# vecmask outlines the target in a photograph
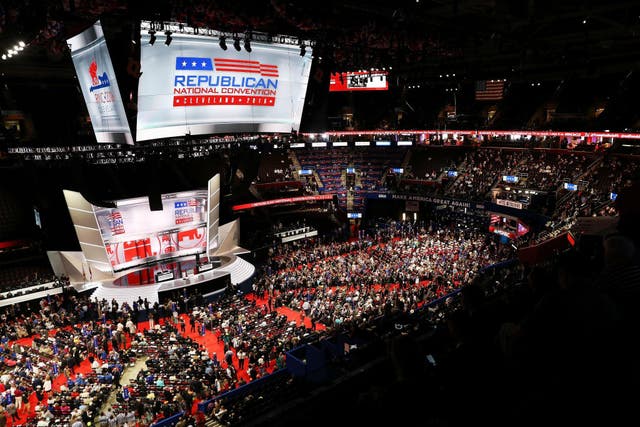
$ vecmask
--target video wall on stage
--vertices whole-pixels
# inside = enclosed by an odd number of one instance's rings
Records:
[[[150,34],[149,23],[142,23],[141,30],[141,72],[138,90],[137,141],[169,137],[218,133],[257,132],[288,132],[299,129],[312,60],[312,47],[307,47],[303,55],[299,46],[283,43],[250,41],[250,52],[245,48],[237,50],[231,46],[232,40],[225,41],[230,45],[227,49],[222,49],[220,37],[176,32],[172,32],[170,45],[166,45],[166,35],[161,31]],[[155,43],[150,43],[152,36]]]
[[[147,197],[115,201],[115,207],[93,207],[100,232],[110,261],[114,271],[118,271],[156,260],[205,252],[207,244],[207,194],[205,190],[173,194],[165,194],[161,196],[162,210],[152,210]]]

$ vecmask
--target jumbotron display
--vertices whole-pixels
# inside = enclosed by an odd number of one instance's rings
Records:
[[[97,20],[93,25],[81,33],[67,40],[80,87],[90,116],[97,142],[102,143],[119,143],[134,144],[108,49],[106,43],[101,22]]]
[[[162,195],[162,211],[151,211],[147,197],[115,201],[116,207],[93,207],[96,218],[108,256],[114,271],[118,271],[160,259],[206,252],[207,202],[207,191],[195,191],[193,192]]]
[[[138,141],[177,136],[245,132],[288,132],[299,129],[312,59],[312,50],[309,46],[303,56],[299,46],[294,45],[251,41],[250,53],[246,48],[238,51],[232,47],[221,49],[220,37],[188,33],[172,32],[170,45],[165,44],[166,35],[154,35],[156,42],[150,44],[149,24],[142,23],[141,32],[141,66],[142,74],[139,80],[138,100],[137,133],[136,137]]]
[[[383,91],[388,90],[388,72],[386,71],[374,70],[376,71],[357,71],[351,72],[333,73],[330,78],[329,92],[355,91]]]

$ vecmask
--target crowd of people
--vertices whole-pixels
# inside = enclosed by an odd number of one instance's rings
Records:
[[[637,358],[638,346],[633,337],[638,325],[637,307],[640,272],[637,247],[629,236],[613,233],[598,240],[584,238],[577,246],[531,266],[516,262],[481,273],[457,294],[415,316],[405,318],[407,325],[385,340],[390,364],[383,364],[366,376],[368,386],[363,386],[362,378],[353,381],[356,390],[345,387],[330,390],[336,396],[313,407],[305,407],[283,421],[284,414],[275,415],[271,420],[277,426],[294,425],[304,411],[314,411],[330,404],[334,412],[343,411],[342,423],[408,423],[419,417],[428,425],[467,425],[473,422],[500,426],[521,425],[532,426],[549,421],[598,425],[605,423],[622,423],[633,415],[633,393],[628,392],[638,384]],[[324,415],[319,410],[317,422],[330,422],[331,414]]]
[[[471,200],[484,200],[491,187],[495,184],[502,171],[514,166],[517,164],[517,156],[515,152],[487,150],[476,150],[466,155],[463,161],[464,171],[459,171],[457,179],[451,183],[445,191],[445,194],[455,198]]]
[[[256,280],[252,297],[230,293],[215,301],[198,300],[191,304],[170,300],[162,304],[140,300],[130,304],[93,300],[67,289],[62,294],[46,296],[36,306],[11,305],[2,314],[0,354],[4,363],[2,411],[13,421],[26,416],[28,425],[106,421],[131,416],[145,425],[182,411],[193,416],[194,403],[204,401],[285,367],[285,352],[339,331],[364,327],[373,319],[399,312],[413,312],[425,303],[473,280],[474,272],[507,256],[492,239],[470,231],[459,233],[447,228],[433,230],[408,223],[392,223],[380,227],[356,242],[279,245],[272,255],[272,262]],[[126,368],[138,359],[147,357],[145,366],[129,384],[120,382]],[[221,353],[211,352],[193,338],[212,334],[222,347]],[[119,404],[105,409],[104,404],[112,393],[117,393]],[[83,372],[82,362],[89,360],[91,370]],[[285,307],[293,320],[280,311]],[[140,319],[149,319],[141,328]]]
[[[59,288],[69,285],[69,279],[66,275],[57,276],[52,272],[50,267],[48,268],[43,267],[31,270],[29,266],[22,266],[19,270],[25,272],[30,272],[20,280],[15,278],[7,280],[0,280],[0,299],[6,299],[30,293],[39,292],[52,289]],[[7,275],[15,277],[16,273],[12,272]]]
[[[12,426],[25,417],[27,425],[64,425],[81,419],[85,427],[90,420],[100,423],[99,417],[120,418],[119,414],[133,412],[135,417],[145,425],[185,410],[191,414],[191,403],[218,394],[264,375],[275,366],[283,367],[283,354],[300,333],[296,327],[289,327],[286,317],[274,316],[272,322],[266,323],[264,313],[235,294],[227,300],[209,304],[209,316],[191,314],[191,330],[202,324],[202,333],[222,330],[220,339],[225,341],[225,355],[219,358],[187,336],[183,318],[181,327],[176,312],[189,316],[182,310],[188,308],[170,300],[160,310],[150,305],[135,313],[126,307],[77,295],[69,291],[62,294],[41,299],[38,311],[13,305],[2,314],[2,339],[0,343],[0,356],[2,363],[0,413],[5,414]],[[125,369],[142,356],[146,359],[146,369],[130,384],[120,382]],[[246,374],[237,377],[229,348],[240,351],[240,369],[246,369]],[[122,405],[103,408],[111,393],[118,393]],[[244,339],[238,339],[239,333],[233,316],[239,310],[244,312],[237,320],[240,329],[246,328]],[[138,331],[138,318],[148,317],[150,327]],[[278,338],[283,347],[267,340],[265,334]],[[87,372],[80,364],[88,360],[91,370]],[[287,326],[287,331],[274,330]],[[226,341],[230,333],[235,338]],[[264,345],[274,344],[267,350]]]
[[[538,237],[565,232],[578,216],[612,216],[618,214],[614,202],[616,195],[629,186],[638,172],[638,164],[632,157],[610,153],[599,154],[589,151],[579,152],[559,152],[489,148],[473,148],[462,151],[443,152],[439,149],[432,148],[433,154],[428,153],[428,148],[415,152],[429,161],[435,155],[438,164],[443,165],[438,170],[426,168],[426,180],[411,181],[413,167],[401,175],[386,174],[388,179],[365,182],[364,173],[360,177],[361,170],[367,170],[367,175],[381,177],[390,164],[369,162],[367,168],[363,166],[357,169],[355,184],[355,192],[345,187],[348,182],[343,173],[348,166],[347,161],[357,154],[354,150],[342,148],[335,152],[325,150],[295,151],[302,163],[315,169],[326,185],[318,191],[337,194],[340,205],[355,211],[363,209],[365,192],[384,191],[436,196],[472,201],[492,201],[503,199],[515,201],[523,208],[548,217],[553,226],[543,230],[533,230]],[[576,185],[564,188],[566,183]]]
[[[456,395],[468,412],[455,415],[458,420],[470,420],[473,414],[483,413],[497,425],[536,425],[551,416],[554,420],[584,423],[589,425],[621,419],[629,415],[624,384],[636,384],[638,379],[633,360],[637,352],[637,344],[629,342],[628,337],[637,326],[636,308],[638,301],[638,267],[637,252],[630,237],[615,233],[594,244],[579,242],[578,246],[534,266],[527,267],[520,279],[512,281],[499,298],[488,298],[476,289],[463,290],[463,308],[448,320],[452,342],[447,355],[442,354],[441,369],[449,374],[441,376],[445,389],[442,401],[449,395]]]
[[[271,308],[284,305],[303,312],[314,324],[318,323],[330,328],[340,328],[397,310],[408,311],[414,310],[425,301],[444,295],[456,288],[472,281],[476,272],[482,268],[508,258],[511,249],[499,245],[493,237],[467,229],[457,230],[452,227],[433,230],[409,223],[392,224],[391,226],[378,228],[370,236],[351,242],[316,244],[305,241],[291,245],[278,247],[272,255],[271,262],[257,279],[254,287],[257,293],[265,295]]]

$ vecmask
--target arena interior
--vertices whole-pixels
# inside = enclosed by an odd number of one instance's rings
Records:
[[[638,335],[640,328],[640,202],[640,3],[631,1],[469,0],[330,1],[76,0],[31,1],[1,0],[0,15],[0,427],[153,427],[406,425],[451,426],[627,425],[635,417],[640,378]]]

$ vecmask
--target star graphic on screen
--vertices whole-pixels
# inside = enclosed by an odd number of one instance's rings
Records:
[[[185,61],[183,61],[182,64],[183,67],[186,67],[187,66],[187,62]]]
[[[201,63],[201,65],[204,69],[205,68],[207,63],[204,61]]]
[[[196,61],[193,61],[191,65],[193,66],[191,67],[196,67],[197,64]]]

